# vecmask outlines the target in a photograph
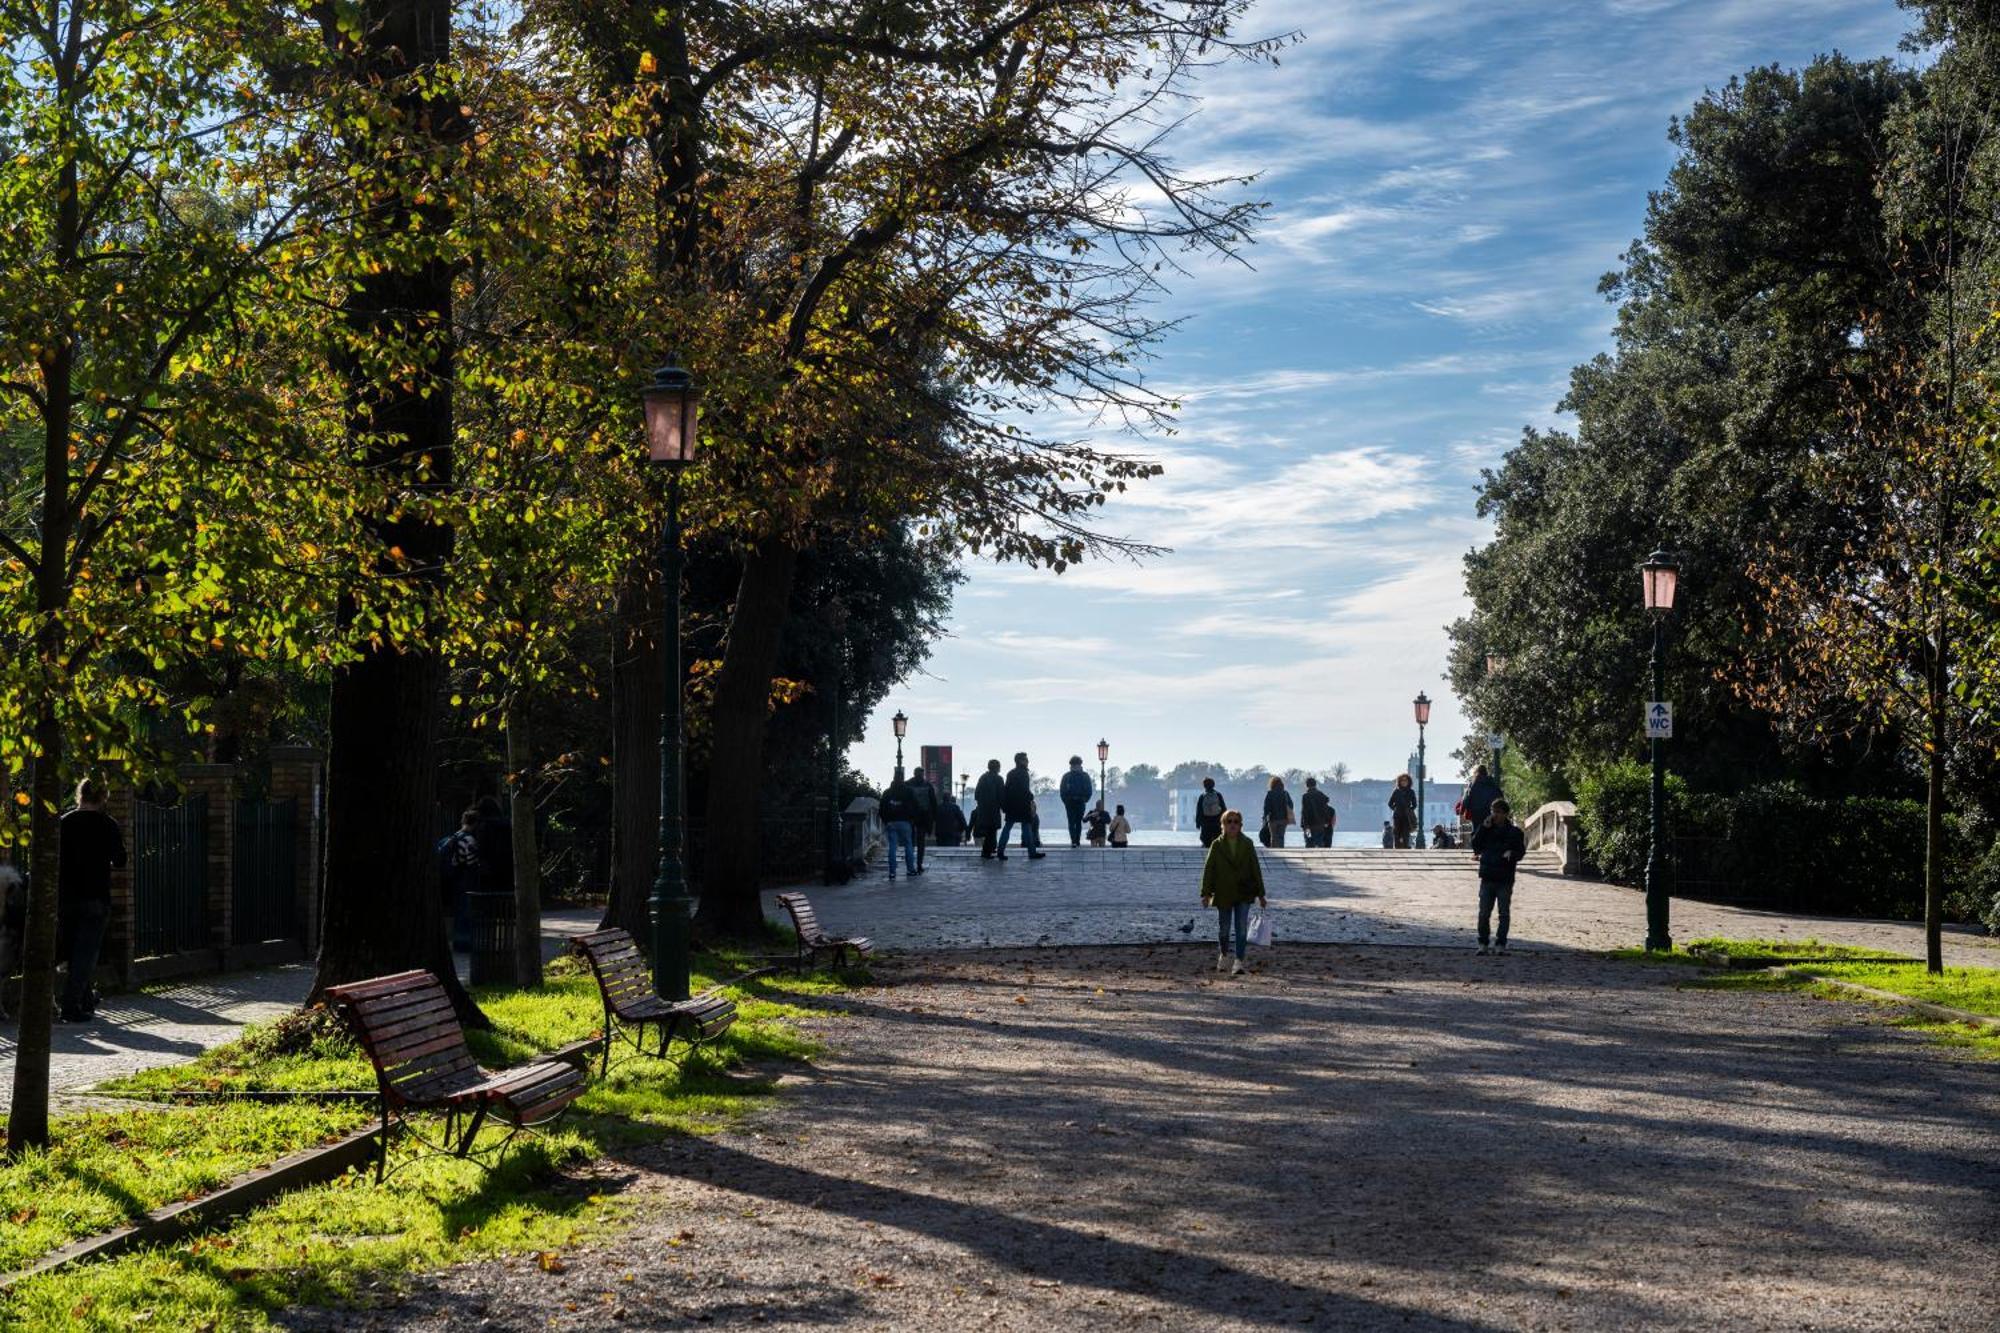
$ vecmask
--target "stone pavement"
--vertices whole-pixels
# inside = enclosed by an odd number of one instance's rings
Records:
[[[830,932],[865,934],[884,947],[908,949],[1158,943],[1213,938],[1214,916],[1200,909],[1198,895],[1202,850],[1197,847],[1134,847],[1120,851],[1050,845],[1046,860],[1029,861],[1017,851],[1004,863],[981,860],[975,848],[930,849],[925,875],[889,882],[879,867],[844,887],[807,887],[822,922]],[[1457,946],[1472,944],[1478,884],[1467,852],[1289,849],[1261,851],[1278,941],[1390,945]],[[1512,944],[1525,949],[1609,949],[1643,942],[1644,896],[1634,889],[1559,875],[1551,866],[1524,865],[1514,894]],[[1823,940],[1912,955],[1923,952],[1920,924],[1802,916],[1674,900],[1672,926],[1677,941],[1713,936]],[[1945,937],[1948,964],[2000,966],[2000,940],[1954,931]],[[783,914],[767,894],[767,914],[782,921]]]
[[[187,1062],[209,1049],[234,1039],[247,1024],[269,1020],[297,1008],[310,989],[314,967],[307,961],[269,968],[221,975],[106,997],[93,1022],[74,1025],[58,1024],[54,1031],[50,1087],[60,1103],[74,1106],[89,1102],[82,1092],[106,1080],[153,1067]],[[542,924],[544,957],[554,957],[572,936],[594,929],[602,913],[596,908],[546,912]],[[0,1112],[10,1104],[17,1031],[11,1022],[0,1026]]]

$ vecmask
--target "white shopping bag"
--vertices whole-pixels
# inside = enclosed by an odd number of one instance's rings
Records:
[[[1249,927],[1250,944],[1260,947],[1271,947],[1273,938],[1273,911],[1267,907],[1253,911]]]

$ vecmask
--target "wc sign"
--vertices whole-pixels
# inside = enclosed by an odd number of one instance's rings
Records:
[[[1646,734],[1649,739],[1671,739],[1673,735],[1673,705],[1660,700],[1647,703],[1645,712]]]

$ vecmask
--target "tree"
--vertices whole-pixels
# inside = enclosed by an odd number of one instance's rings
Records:
[[[366,0],[361,4],[316,6],[330,73],[323,89],[337,146],[323,167],[347,179],[353,216],[341,219],[337,247],[347,279],[331,337],[332,360],[345,389],[347,449],[366,485],[359,537],[374,546],[370,565],[340,594],[339,624],[366,633],[359,654],[334,674],[327,784],[323,921],[313,991],[402,968],[422,967],[439,976],[465,1023],[485,1022],[457,978],[444,929],[431,850],[444,661],[435,641],[441,615],[439,600],[454,534],[442,507],[453,479],[456,333],[453,324],[453,281],[465,253],[456,202],[471,178],[472,130],[452,61],[453,8],[449,0]]]
[[[270,187],[253,164],[286,153],[291,138],[274,104],[246,87],[252,58],[276,54],[261,6],[222,4],[4,2],[0,12],[14,61],[0,92],[0,192],[8,199],[9,221],[0,251],[0,436],[33,449],[10,485],[8,534],[0,535],[8,627],[21,638],[0,687],[26,735],[7,728],[0,749],[17,801],[28,806],[31,872],[21,1025],[7,1140],[13,1152],[48,1141],[47,1092],[56,937],[57,821],[65,779],[100,762],[138,763],[151,709],[165,709],[159,675],[196,656],[292,642],[307,598],[283,581],[291,551],[280,518],[297,475],[273,440],[274,402],[235,376],[245,358],[235,334],[309,195]]]
[[[1351,778],[1351,768],[1344,762],[1336,762],[1328,767],[1327,772],[1328,784],[1337,789],[1344,788]]]

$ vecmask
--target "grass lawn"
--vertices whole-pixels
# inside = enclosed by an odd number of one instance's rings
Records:
[[[539,1253],[544,1264],[559,1264],[561,1250],[618,1222],[620,1201],[559,1170],[649,1138],[713,1131],[772,1095],[773,1078],[745,1066],[810,1057],[816,1047],[789,1021],[805,1013],[795,1000],[846,988],[825,974],[804,978],[752,978],[732,991],[740,1005],[737,1025],[681,1068],[647,1057],[629,1058],[585,1094],[555,1134],[517,1146],[497,1173],[451,1158],[418,1160],[377,1188],[368,1172],[287,1194],[232,1224],[174,1247],[76,1267],[31,1281],[0,1297],[0,1326],[33,1329],[254,1329],[271,1327],[273,1314],[290,1304],[370,1304],[388,1297],[400,1276],[491,1253]],[[119,1224],[153,1207],[204,1192],[231,1177],[366,1122],[369,1102],[224,1102],[61,1119],[55,1149],[0,1166],[0,1214],[15,1221],[0,1231],[0,1269],[17,1268],[57,1245]],[[186,1064],[137,1074],[116,1084],[121,1091],[373,1088],[370,1067],[333,1025],[285,1018]],[[490,1065],[518,1062],[595,1032],[602,1017],[595,984],[580,963],[553,964],[543,991],[478,991],[494,1031],[468,1034],[477,1056]],[[742,957],[698,957],[696,989],[747,968]]]
[[[1655,965],[1711,966],[1733,962],[1737,964],[1788,964],[1824,960],[1900,961],[1897,956],[1845,945],[1826,943],[1815,940],[1738,939],[1711,937],[1678,943],[1670,952],[1649,952],[1640,948],[1624,948],[1611,951],[1611,956],[1620,960]]]

